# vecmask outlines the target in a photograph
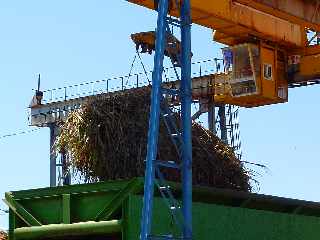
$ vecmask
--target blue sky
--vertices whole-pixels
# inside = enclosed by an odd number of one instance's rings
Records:
[[[128,74],[135,49],[130,39],[131,33],[155,29],[156,17],[154,13],[126,2],[114,0],[72,0],[64,1],[16,0],[14,1],[1,1],[0,6],[0,86],[1,90],[0,99],[1,114],[0,123],[0,136],[21,130],[28,129],[27,108],[33,94],[31,89],[36,87],[37,74],[42,73],[42,87],[46,89],[114,76]],[[318,124],[320,113],[317,103],[320,87],[313,87],[290,90],[289,103],[252,109],[242,109],[240,115],[241,136],[245,160],[266,164],[270,170],[259,177],[261,193],[316,201],[320,201],[320,193],[318,189],[320,163],[319,152],[320,146],[319,139],[320,131]],[[0,195],[2,199],[6,191],[49,186],[49,130],[45,128],[32,133],[4,139],[0,139]],[[220,45],[212,42],[211,31],[194,25],[192,33],[194,61],[215,57],[219,52]],[[7,216],[0,213],[0,228],[7,228]],[[148,69],[151,70],[151,57],[146,57],[145,61]],[[0,208],[5,208],[4,204],[0,202]],[[137,66],[136,71],[142,71]]]

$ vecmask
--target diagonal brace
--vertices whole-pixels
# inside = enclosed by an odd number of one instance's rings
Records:
[[[114,196],[96,216],[95,221],[109,220],[109,218],[113,215],[116,210],[120,208],[123,202],[130,194],[135,193],[141,189],[142,189],[142,182],[138,179],[133,179],[120,191]]]
[[[42,224],[29,212],[19,203],[14,199],[10,193],[5,193],[5,199],[4,201],[13,212],[18,216],[29,226],[41,226]]]

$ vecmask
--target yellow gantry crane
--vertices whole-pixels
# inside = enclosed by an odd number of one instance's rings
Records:
[[[219,0],[213,1],[191,0],[192,22],[209,28],[213,29],[213,40],[228,45],[223,50],[225,69],[224,74],[214,74],[202,77],[201,81],[205,80],[208,84],[208,97],[213,98],[215,103],[231,104],[246,107],[254,107],[284,102],[288,102],[288,88],[309,85],[317,83],[320,75],[320,26],[320,1],[316,0]],[[131,2],[154,10],[155,0],[127,0]],[[182,0],[173,0],[170,5],[170,15],[178,17],[178,10]],[[199,84],[198,77],[193,84]]]

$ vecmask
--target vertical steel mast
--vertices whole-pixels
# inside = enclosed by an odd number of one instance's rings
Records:
[[[157,236],[153,236],[151,227],[154,196],[154,189],[157,185],[162,197],[165,198],[172,215],[176,222],[180,226],[181,232],[180,239],[192,239],[192,132],[191,109],[192,96],[191,91],[191,28],[190,5],[190,0],[181,0],[179,6],[180,10],[180,20],[173,19],[168,17],[169,6],[170,0],[159,0],[155,2],[158,12],[154,65],[152,80],[151,105],[149,123],[148,142],[146,164],[144,194],[140,240],[155,239],[174,239],[173,235]],[[179,62],[178,66],[181,67],[181,85],[180,89],[174,90],[163,89],[161,86],[162,80],[164,55],[166,46],[166,39],[167,35],[170,30],[169,24],[178,25],[181,30],[181,54],[178,56]],[[159,131],[159,126],[161,116],[164,121],[173,143],[178,150],[181,159],[175,163],[171,161],[161,161],[157,159]],[[174,168],[180,170],[182,183],[182,207],[178,206],[169,187],[165,184],[163,175],[161,174],[160,167]],[[176,125],[172,119],[172,113],[165,101],[163,94],[178,96],[181,101],[181,128],[179,131]],[[181,217],[177,216],[182,209]]]
[[[183,237],[186,239],[192,239],[192,134],[191,111],[192,96],[191,77],[191,15],[190,0],[183,0],[181,7],[181,41],[182,45],[181,58],[181,97],[182,101],[181,105],[182,115],[182,128],[183,147],[182,156],[182,176],[183,198],[183,204],[184,230]]]

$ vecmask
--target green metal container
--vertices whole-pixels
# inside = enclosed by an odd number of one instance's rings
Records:
[[[10,192],[6,193],[5,200],[9,207],[9,240],[36,239],[112,239],[135,240],[139,239],[141,209],[142,207],[143,180],[138,177],[129,181],[112,181],[92,184],[88,184]],[[232,240],[240,239],[247,240],[315,240],[320,238],[320,204],[316,203],[255,194],[251,194],[226,190],[195,187],[193,191],[193,221],[194,239],[201,240],[215,239]],[[175,232],[175,225],[163,199],[159,197],[155,200],[153,234],[164,234],[170,231]],[[178,199],[180,195],[180,185],[172,184],[174,193]]]

